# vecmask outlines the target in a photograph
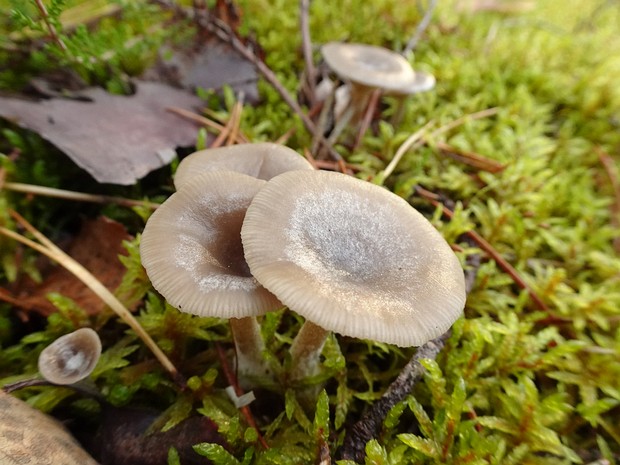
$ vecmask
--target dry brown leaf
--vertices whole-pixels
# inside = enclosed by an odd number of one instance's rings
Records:
[[[126,270],[118,258],[119,255],[127,255],[122,245],[122,241],[131,239],[124,226],[105,217],[100,218],[86,222],[69,246],[67,251],[69,255],[85,267],[108,289],[113,290],[119,286]],[[59,266],[54,266],[44,276],[43,282],[36,284],[30,281],[24,282],[17,291],[10,292],[0,289],[0,300],[8,301],[26,312],[36,312],[46,317],[57,310],[46,297],[50,293],[55,292],[70,298],[90,315],[99,314],[105,307],[103,301],[98,297],[70,272]]]
[[[197,129],[195,125],[176,115],[166,112],[166,108],[174,106],[192,110],[202,105],[199,98],[187,92],[160,83],[140,81],[136,83],[136,94],[129,96],[112,95],[99,88],[89,88],[79,93],[89,101],[54,98],[49,100],[33,101],[0,96],[0,116],[38,133],[65,153],[78,165],[87,171],[98,182],[125,185],[133,184],[150,172],[169,163],[175,155],[174,147],[194,145]]]
[[[85,452],[74,438],[54,419],[31,407],[24,402],[0,390],[0,463],[4,465],[18,465],[22,464],[37,465],[59,464],[68,465],[98,465],[95,461]]]

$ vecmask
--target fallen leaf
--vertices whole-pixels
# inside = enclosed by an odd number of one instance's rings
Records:
[[[95,461],[86,453],[75,439],[54,419],[31,407],[24,402],[0,390],[0,463],[4,465],[18,465],[22,464],[37,465],[55,464],[72,465],[98,465]]]
[[[80,92],[80,97],[86,97],[89,101],[55,98],[47,100],[35,101],[0,96],[0,116],[38,133],[68,155],[76,164],[84,169],[98,182],[125,185],[133,184],[150,172],[169,163],[175,155],[175,146],[193,146],[198,128],[185,119],[166,111],[167,106],[193,109],[201,105],[201,99],[187,92],[161,83],[139,81],[134,84],[137,90],[133,96],[123,96],[110,94],[99,88],[89,88]]]
[[[67,249],[68,254],[92,273],[107,289],[114,290],[119,286],[126,270],[118,258],[119,255],[127,255],[121,243],[132,238],[121,224],[104,217],[100,218],[86,222]],[[100,313],[105,307],[103,301],[98,297],[70,272],[60,266],[52,266],[44,276],[43,281],[39,284],[29,281],[24,281],[17,290],[11,291],[0,289],[0,300],[8,301],[23,311],[32,312],[47,316],[57,311],[56,307],[46,298],[48,294],[55,292],[72,299],[75,303],[91,315]]]
[[[157,64],[146,72],[143,77],[147,79],[162,80],[171,84],[190,89],[200,88],[207,89],[220,90],[224,85],[228,85],[234,89],[236,93],[243,92],[245,102],[256,103],[259,98],[257,86],[258,77],[254,66],[235,51],[228,45],[216,39],[211,38],[206,40],[203,44],[197,47],[182,49],[162,49]]]

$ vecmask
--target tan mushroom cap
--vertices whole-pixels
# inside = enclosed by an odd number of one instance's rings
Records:
[[[277,308],[281,305],[277,299],[259,284],[251,274],[243,254],[240,231],[247,207],[254,196],[267,182],[240,173],[220,171],[207,173],[196,176],[184,183],[183,187],[166,200],[150,217],[143,232],[140,247],[142,262],[153,285],[166,299],[173,306],[184,312],[202,316],[213,316],[225,318],[240,318],[262,314]]]
[[[51,383],[62,385],[73,384],[89,376],[94,369],[100,357],[102,349],[101,342],[98,333],[90,328],[82,328],[68,334],[61,336],[44,349],[41,353],[38,360],[38,369],[42,376]]]
[[[321,47],[321,52],[328,66],[343,79],[366,86],[390,90],[405,87],[414,80],[414,72],[409,63],[404,57],[390,50],[381,47],[362,44],[330,42]]]
[[[241,233],[246,259],[254,276],[286,305],[317,325],[344,335],[375,340],[402,346],[417,346],[443,334],[462,313],[465,302],[464,273],[456,256],[438,231],[418,212],[403,199],[380,187],[339,173],[315,171],[285,173],[271,180],[256,196],[247,211]]]
[[[181,188],[187,180],[198,174],[213,171],[233,171],[248,175],[259,179],[268,180],[281,173],[292,170],[313,169],[312,165],[303,157],[293,150],[283,145],[268,142],[262,143],[242,144],[203,150],[194,153],[186,157],[180,162],[175,175],[174,182],[177,190]]]
[[[400,88],[389,91],[388,94],[399,95],[409,95],[424,92],[431,90],[435,87],[436,83],[436,78],[432,74],[420,71],[415,71],[413,81],[404,86]]]

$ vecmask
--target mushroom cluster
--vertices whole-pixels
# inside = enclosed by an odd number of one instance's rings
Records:
[[[336,113],[339,121],[330,138],[335,139],[349,122],[355,122],[359,120],[374,90],[381,89],[385,94],[394,96],[400,101],[395,113],[394,124],[399,119],[403,109],[403,101],[406,96],[431,90],[435,85],[435,76],[421,71],[414,71],[409,63],[402,55],[381,47],[362,44],[349,43],[329,42],[320,49],[327,66],[347,85],[338,89],[343,91],[336,93],[336,107],[341,109]]]
[[[240,380],[246,385],[263,384],[272,374],[262,357],[264,346],[256,316],[285,306],[303,316],[306,321],[292,343],[289,380],[297,381],[316,373],[322,348],[330,331],[352,337],[372,339],[401,346],[418,346],[444,333],[461,314],[465,303],[464,273],[457,258],[443,238],[424,217],[401,198],[383,188],[343,174],[315,170],[291,149],[276,150],[275,144],[253,144],[196,153],[180,163],[176,183],[178,189],[148,220],[141,239],[142,262],[155,288],[178,310],[198,315],[229,318],[237,353]],[[280,158],[284,152],[294,160],[288,170]],[[276,173],[267,168],[277,165]],[[208,158],[218,161],[209,165]]]

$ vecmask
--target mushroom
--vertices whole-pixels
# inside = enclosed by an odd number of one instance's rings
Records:
[[[183,186],[160,206],[148,220],[141,239],[140,250],[142,263],[155,289],[161,293],[171,305],[186,313],[229,319],[236,349],[240,379],[251,382],[257,379],[264,380],[270,372],[262,358],[264,346],[255,316],[282,307],[278,299],[258,283],[251,273],[244,257],[240,234],[241,227],[245,212],[253,197],[267,182],[239,173],[224,171],[214,171],[197,175],[183,182]]]
[[[248,175],[259,179],[268,180],[277,175],[289,170],[313,169],[312,165],[295,151],[285,146],[277,144],[265,142],[261,143],[243,144],[202,150],[189,155],[180,162],[175,175],[174,182],[178,191],[189,179],[198,174],[211,171],[233,171]]]
[[[418,346],[444,333],[462,313],[465,301],[464,273],[456,256],[438,231],[416,210],[403,199],[380,187],[340,173],[317,171],[296,171],[282,174],[272,179],[254,198],[247,211],[241,233],[246,260],[253,275],[283,303],[307,319],[290,347],[292,363],[291,379],[298,380],[315,373],[322,347],[330,330],[344,335],[375,340],[400,346]]]
[[[48,381],[54,384],[63,385],[73,384],[89,376],[95,368],[101,354],[102,348],[100,339],[97,332],[89,328],[82,328],[60,337],[44,349],[38,359],[38,368],[41,375]]]
[[[426,73],[415,73],[408,61],[401,55],[385,48],[362,44],[330,42],[322,47],[321,52],[328,66],[342,79],[350,85],[350,104],[333,131],[329,139],[333,142],[351,120],[358,121],[369,100],[371,93],[376,89],[380,89],[397,94],[408,94],[422,91],[430,82]]]

